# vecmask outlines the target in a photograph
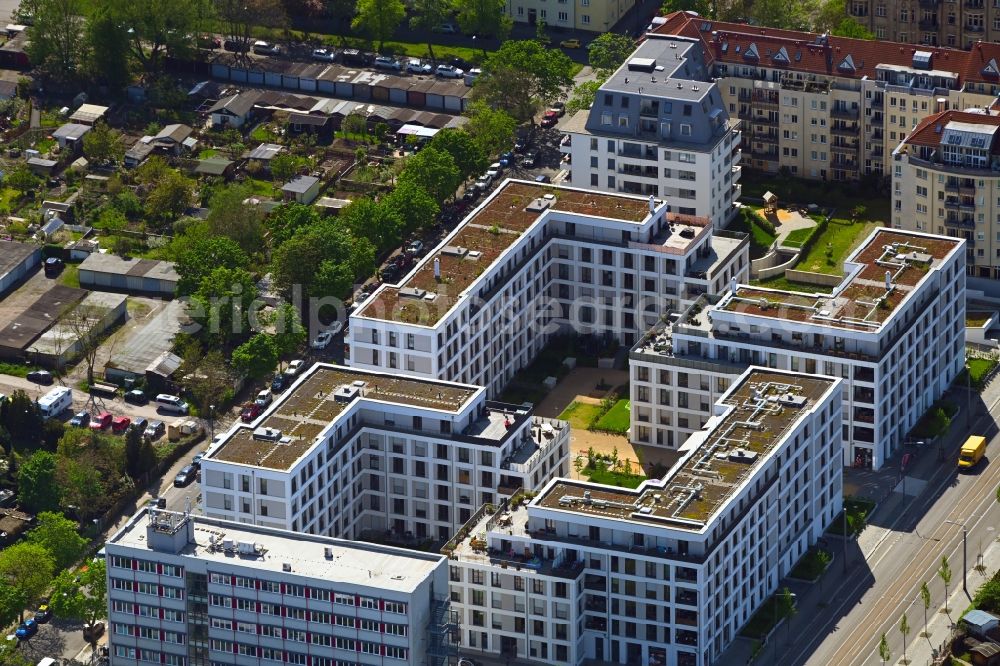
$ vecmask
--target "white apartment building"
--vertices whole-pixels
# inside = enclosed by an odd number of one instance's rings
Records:
[[[494,503],[519,488],[538,488],[554,477],[568,473],[569,427],[565,422],[534,417],[527,408],[488,402],[483,388],[317,364],[308,370],[251,425],[237,424],[202,459],[202,504],[206,516],[261,526],[350,539],[370,538],[404,543],[445,541],[484,503]]]
[[[514,22],[525,23],[534,26],[540,22],[551,28],[592,31],[598,33],[609,32],[635,4],[635,0],[559,0],[554,4],[547,3],[546,0],[506,0],[506,12]]]
[[[966,239],[967,271],[970,277],[1000,279],[1000,131],[1000,117],[991,114],[945,111],[926,118],[901,142],[894,153],[892,226],[896,228],[928,232]]]
[[[454,630],[447,600],[447,564],[443,556],[357,542],[352,542],[150,509],[140,511],[106,543],[110,662],[114,666],[157,664],[177,666],[268,664],[406,666],[450,663]]]
[[[843,378],[843,464],[879,469],[931,405],[942,396],[964,365],[965,287],[965,244],[964,240],[898,230],[878,229],[845,261],[845,279],[829,293],[790,292],[735,284],[722,296],[704,296],[671,325],[655,329],[631,350],[631,439],[636,442],[676,448],[708,421],[710,405],[749,364]]]
[[[740,196],[740,134],[737,121],[731,121],[699,40],[650,33],[629,59],[601,86],[590,109],[577,112],[561,129],[567,136],[560,149],[570,157],[570,173],[565,181],[575,187],[653,196],[665,199],[671,212],[708,218],[719,228],[724,227],[735,212],[734,204]]]
[[[922,119],[941,110],[989,107],[1000,92],[1000,44],[979,41],[968,50],[848,38],[710,20],[681,11],[666,16],[654,33],[698,41],[705,67],[721,94],[725,112],[741,121],[743,165],[773,173],[784,170],[795,176],[820,180],[852,181],[868,176],[890,177],[893,150]]]
[[[669,213],[667,204],[652,197],[619,195],[508,180],[479,206],[397,285],[383,285],[350,317],[351,366],[483,386],[489,395],[496,396],[518,370],[527,367],[552,336],[570,331],[614,337],[626,345],[632,345],[665,311],[683,308],[703,293],[718,293],[733,278],[746,279],[749,270],[748,241],[745,235],[717,231],[708,220]]]
[[[600,663],[708,666],[714,663],[744,625],[840,512],[842,504],[841,419],[842,379],[750,367],[717,403],[706,428],[689,438],[681,458],[663,479],[649,479],[633,490],[564,479],[553,480],[525,506],[503,503],[496,512],[483,510],[448,545],[451,604],[459,614],[462,651],[565,665]]]

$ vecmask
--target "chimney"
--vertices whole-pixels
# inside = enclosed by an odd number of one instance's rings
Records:
[[[892,279],[891,272],[887,270],[885,273],[885,284],[886,290],[890,290],[892,286]]]
[[[440,258],[436,256],[433,263],[434,271],[434,276],[436,280],[441,280],[441,275]]]
[[[731,292],[735,295],[737,291],[737,279],[733,276],[730,281],[730,288]]]
[[[649,197],[648,201],[649,211],[651,214],[655,212],[655,206],[654,195],[650,194]]]

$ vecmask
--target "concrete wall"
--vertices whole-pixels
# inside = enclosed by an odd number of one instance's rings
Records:
[[[786,270],[785,275],[788,280],[821,286],[830,287],[834,287],[840,284],[844,280],[843,276],[818,273],[806,271],[790,270]]]
[[[755,277],[751,269],[751,276],[757,279],[766,279],[778,276],[784,274],[789,270],[796,265],[799,259],[799,251],[794,251],[790,256],[786,254],[787,250],[782,249],[774,253],[777,260],[785,259],[782,263],[778,263],[770,267],[760,269]]]
[[[764,279],[778,275],[787,268],[791,267],[798,260],[799,250],[792,250],[778,247],[774,247],[764,256],[755,260],[751,260],[750,271],[750,275],[752,279]],[[782,270],[775,272],[770,270],[771,269],[779,268]]]

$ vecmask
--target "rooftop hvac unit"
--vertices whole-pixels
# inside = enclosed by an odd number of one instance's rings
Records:
[[[233,551],[235,547],[235,543],[232,539],[228,538],[224,538],[222,542],[223,550],[229,552]]]
[[[256,544],[251,541],[239,541],[238,544],[238,552],[242,555],[251,555],[256,553]]]
[[[278,428],[265,427],[261,426],[253,431],[253,439],[271,441],[277,441],[281,439],[281,432]]]
[[[292,568],[291,564],[286,562],[282,564],[282,568],[283,572],[291,572]]]
[[[333,549],[330,547],[325,547],[324,550],[324,557],[327,559],[332,559],[333,557]]]

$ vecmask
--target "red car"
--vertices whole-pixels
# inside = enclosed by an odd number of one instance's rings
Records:
[[[120,416],[113,419],[111,424],[112,432],[118,434],[124,433],[127,430],[131,423],[131,418],[124,416]]]
[[[113,417],[111,413],[104,411],[99,414],[91,420],[89,427],[93,430],[98,431],[107,429],[112,423]]]
[[[547,128],[555,126],[558,120],[559,116],[558,111],[552,110],[550,109],[545,112],[539,126]]]
[[[262,413],[263,407],[255,403],[248,403],[243,408],[241,412],[241,419],[245,422],[251,422]]]

